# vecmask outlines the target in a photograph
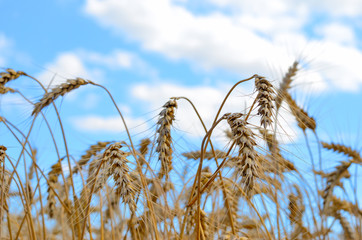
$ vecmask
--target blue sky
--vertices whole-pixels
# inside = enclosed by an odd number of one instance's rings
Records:
[[[193,100],[207,124],[212,121],[217,108],[230,87],[237,81],[255,74],[263,75],[277,84],[294,60],[300,61],[302,68],[293,84],[292,93],[297,100],[318,122],[318,132],[324,141],[342,141],[360,150],[361,145],[356,140],[360,136],[362,92],[362,46],[361,41],[362,17],[362,2],[353,0],[337,1],[257,0],[253,1],[221,0],[155,0],[151,1],[101,0],[10,1],[0,0],[2,12],[0,16],[0,67],[21,70],[40,79],[43,83],[55,85],[69,78],[82,77],[102,84],[109,88],[121,108],[134,135],[152,137],[152,129],[161,106],[172,96],[186,96]],[[116,112],[104,92],[94,87],[84,87],[58,101],[65,124],[77,154],[81,154],[86,146],[100,140],[117,140],[123,130]],[[0,98],[1,115],[12,116],[15,122],[26,128],[29,124],[28,115],[32,109],[23,106],[19,96],[11,95]],[[186,104],[180,104],[177,114],[176,128],[183,131],[185,138],[191,135],[201,136],[203,131],[194,116],[190,114],[191,108]],[[238,88],[227,107],[229,111],[241,111],[251,99],[248,95],[253,89],[249,83]],[[34,102],[41,97],[41,90],[26,79],[8,85],[29,92]],[[293,142],[303,140],[292,117],[286,113],[284,130]]]

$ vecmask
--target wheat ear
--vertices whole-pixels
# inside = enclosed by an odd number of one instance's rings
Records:
[[[172,169],[172,151],[173,153],[172,146],[171,129],[172,123],[175,118],[175,108],[177,108],[177,103],[175,99],[171,99],[164,105],[162,110],[159,115],[157,134],[158,134],[156,152],[160,153],[159,154],[159,159],[161,163],[161,169],[159,175],[161,179],[164,175],[167,181],[169,177],[169,173]]]
[[[316,127],[316,122],[314,118],[310,116],[309,116],[307,112],[297,105],[293,98],[291,97],[289,93],[285,93],[285,97],[288,104],[290,108],[292,113],[295,117],[298,123],[298,125],[304,132],[307,128],[312,130],[315,131]]]
[[[12,69],[8,68],[7,70],[6,68],[6,72],[0,72],[0,85],[3,86],[8,82],[12,80],[14,80],[25,74],[24,72],[20,71],[16,71]]]
[[[265,77],[257,76],[255,78],[255,86],[258,92],[258,94],[256,98],[258,102],[259,109],[258,110],[258,115],[261,115],[261,125],[265,128],[271,124],[272,122],[272,118],[274,106],[274,98],[275,100],[273,86]]]
[[[362,159],[359,153],[351,148],[341,144],[331,143],[321,142],[322,146],[327,149],[332,150],[336,152],[343,153],[348,156],[352,157],[354,162],[357,163],[362,163]]]
[[[118,142],[110,145],[105,151],[102,160],[104,163],[104,169],[101,174],[95,192],[101,188],[105,183],[109,176],[113,175],[114,182],[117,188],[116,193],[119,197],[123,199],[123,202],[128,204],[131,211],[134,212],[136,209],[136,204],[134,200],[135,194],[135,187],[129,173],[129,169],[127,163],[129,162],[126,157],[130,155],[130,153],[127,153],[121,150],[123,143]]]
[[[240,118],[243,114],[239,113],[235,113],[228,116],[227,121],[231,128],[236,144],[239,148],[237,163],[237,168],[236,166],[235,172],[237,176],[242,176],[242,182],[244,185],[244,191],[249,197],[253,189],[254,183],[254,179],[260,177],[260,170],[257,161],[258,155],[254,148],[256,144],[254,137],[254,133],[245,125],[247,125],[246,121]]]
[[[54,88],[49,92],[45,93],[38,103],[35,104],[33,110],[32,115],[38,114],[42,109],[50,104],[54,101],[60,96],[63,96],[73,90],[80,87],[81,85],[85,85],[92,82],[85,80],[81,78],[77,78],[75,79],[68,79],[66,82],[59,85]]]
[[[279,109],[286,94],[290,88],[291,83],[298,70],[298,63],[296,60],[288,69],[287,73],[284,76],[277,92],[276,103],[276,107],[277,111]]]
[[[56,164],[52,165],[51,170],[48,175],[48,190],[47,188],[48,195],[47,200],[48,200],[47,204],[47,208],[50,219],[54,217],[55,207],[56,202],[55,199],[54,189],[55,189],[58,182],[58,177],[61,173],[62,170],[60,161],[59,163],[58,161]]]
[[[351,162],[345,162],[343,161],[340,165],[336,167],[336,170],[328,174],[327,179],[327,184],[325,190],[324,188],[323,196],[322,196],[324,200],[323,203],[324,209],[326,209],[326,207],[331,198],[334,187],[339,183],[340,179],[341,179],[347,175],[345,174],[349,174],[348,169],[351,164]]]
[[[86,165],[92,157],[96,155],[96,154],[104,149],[110,142],[108,141],[106,142],[98,142],[95,144],[91,145],[84,155],[82,155],[76,166],[73,171],[74,174],[83,169],[81,168]]]

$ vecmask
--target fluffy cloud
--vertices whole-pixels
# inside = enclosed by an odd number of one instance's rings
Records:
[[[92,74],[90,70],[86,68],[83,61],[77,54],[69,52],[65,52],[57,56],[54,62],[48,64],[44,67],[47,69],[38,75],[39,80],[46,86],[51,85],[57,85],[64,82],[68,79],[73,79],[77,77],[88,79],[92,79]]]
[[[317,2],[313,1],[292,1],[278,0],[273,2],[262,0],[253,1],[213,0],[208,3],[218,7],[207,13],[201,13],[193,12],[186,7],[188,3],[176,2],[168,0],[142,1],[114,0],[88,0],[85,6],[85,11],[96,19],[102,24],[124,34],[128,37],[139,42],[144,49],[159,53],[171,59],[186,59],[193,65],[206,69],[224,69],[238,74],[247,75],[254,73],[269,76],[271,63],[280,69],[286,69],[298,56],[316,59],[312,61],[316,66],[326,68],[338,66],[338,73],[333,69],[310,75],[307,83],[313,82],[313,86],[308,88],[314,91],[326,90],[330,86],[335,87],[342,83],[341,76],[350,76],[346,83],[343,79],[344,90],[359,89],[362,72],[361,68],[354,68],[351,73],[351,68],[362,55],[361,51],[354,46],[355,39],[353,28],[347,25],[333,24],[326,26],[318,26],[313,22],[313,16],[319,12],[325,12],[330,19],[336,16],[354,16],[361,11],[361,5],[351,0],[344,3],[337,1],[330,3],[326,1]],[[323,41],[310,39],[305,29],[311,26],[319,30]],[[310,45],[320,47],[326,51],[318,50],[319,56],[315,50],[308,50]],[[224,8],[232,9],[231,14],[227,15],[222,12]]]
[[[99,132],[116,133],[125,131],[125,128],[119,116],[114,116],[106,117],[94,115],[85,116],[73,117],[72,121],[76,128],[83,131]],[[141,132],[147,129],[147,125],[144,119],[139,118],[135,118],[125,117],[125,120],[128,128],[133,130],[132,133]]]
[[[127,51],[117,49],[108,54],[100,54],[100,53],[83,50],[79,50],[72,52],[64,52],[58,55],[54,60],[54,61],[45,65],[46,70],[42,72],[38,75],[39,79],[46,85],[50,84],[55,85],[63,82],[68,79],[79,77],[96,80],[100,82],[103,77],[103,70],[106,69],[116,70],[123,69],[137,69],[137,71],[152,73],[153,70],[143,61],[135,55]]]
[[[326,41],[334,42],[334,43],[342,45],[355,45],[356,41],[356,37],[354,32],[352,28],[349,26],[336,22],[334,23],[330,23],[326,25],[318,27],[316,29],[317,34],[321,35]]]
[[[240,73],[261,71],[264,75],[267,71],[265,63],[268,60],[275,60],[277,56],[282,56],[283,59],[279,59],[281,63],[290,62],[290,58],[286,59],[286,50],[279,46],[275,46],[273,42],[268,39],[261,36],[244,24],[239,23],[237,19],[216,12],[207,15],[199,16],[195,15],[187,9],[164,0],[152,1],[122,1],[108,0],[104,1],[94,0],[88,0],[86,7],[86,12],[98,19],[101,23],[122,31],[132,38],[140,42],[144,48],[150,50],[158,52],[172,59],[188,59],[202,67],[207,69],[218,68],[222,68],[234,71]]]
[[[362,2],[358,0],[321,0],[317,1],[313,0],[307,0],[303,1],[295,0],[277,0],[273,1],[263,0],[246,1],[234,0],[209,0],[209,2],[221,7],[227,7],[240,10],[244,10],[244,11],[259,15],[278,15],[288,13],[297,10],[297,12],[306,11],[313,13],[324,13],[330,15],[337,16],[358,17],[362,12]]]

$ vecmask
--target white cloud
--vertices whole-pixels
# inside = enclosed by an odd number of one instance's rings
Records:
[[[350,91],[358,91],[362,83],[362,70],[360,64],[362,61],[362,52],[353,47],[346,46],[342,46],[338,44],[331,42],[324,43],[322,57],[321,57],[315,61],[321,66],[325,66],[326,70],[322,72],[323,78],[327,79],[330,84],[336,89]]]
[[[318,14],[322,12],[328,14],[328,15],[339,16],[356,17],[362,13],[362,2],[358,0],[321,0],[317,1],[313,0],[306,0],[302,1],[296,0],[277,0],[273,1],[263,0],[246,1],[240,0],[208,0],[212,3],[218,6],[223,7],[236,8],[239,10],[244,10],[251,13],[259,15],[277,15],[284,14],[293,10],[298,9],[300,10],[303,9],[309,12]]]
[[[125,129],[121,119],[119,116],[114,116],[106,117],[94,115],[90,115],[86,116],[73,117],[72,119],[73,125],[74,123],[75,128],[84,131],[99,132],[118,133],[126,130]],[[125,117],[126,124],[129,129],[132,129],[132,133],[141,132],[147,129],[147,125],[144,119],[140,118],[135,118]]]
[[[326,41],[333,42],[337,44],[344,45],[354,45],[356,42],[356,37],[354,32],[352,28],[349,26],[339,23],[329,23],[329,24],[322,26],[317,27],[316,30],[317,34],[321,35]]]
[[[250,27],[237,21],[237,20],[219,13],[214,13],[203,16],[197,16],[183,7],[174,5],[169,2],[164,0],[152,1],[122,1],[108,0],[104,1],[94,0],[87,0],[86,12],[98,19],[103,24],[124,32],[141,43],[144,48],[150,50],[158,52],[172,59],[188,59],[206,69],[221,68],[227,69],[239,73],[254,73],[257,71],[262,74],[266,74],[266,70],[265,62],[273,60],[282,55],[281,62],[285,62],[285,49],[281,46],[275,46],[273,42],[257,34]],[[288,22],[285,18],[282,22]]]
[[[184,59],[189,61],[192,66],[207,69],[222,69],[248,76],[255,73],[266,76],[270,73],[269,65],[273,64],[280,69],[286,69],[295,59],[303,55],[309,58],[317,58],[313,61],[325,69],[334,66],[327,71],[310,75],[313,86],[308,88],[314,91],[328,90],[330,86],[335,86],[343,83],[345,87],[337,89],[349,90],[357,89],[361,84],[362,69],[357,67],[352,69],[361,57],[361,51],[351,45],[355,41],[353,30],[347,26],[339,24],[334,24],[327,26],[321,26],[321,32],[325,38],[323,42],[310,39],[304,31],[306,27],[314,26],[312,22],[313,16],[319,12],[326,12],[328,17],[333,19],[334,15],[355,16],[356,13],[362,13],[362,4],[351,0],[345,3],[340,1],[288,1],[282,0],[272,1],[260,0],[254,1],[216,0],[210,1],[221,10],[216,9],[209,13],[201,14],[193,13],[185,7],[170,0],[140,1],[118,0],[88,0],[85,6],[85,11],[104,25],[124,34],[140,43],[143,48],[159,53],[171,59]],[[307,49],[309,45],[323,46],[326,52],[317,56],[315,51]],[[233,10],[231,15],[224,15],[221,8],[228,8]],[[347,82],[340,76],[350,76]],[[332,11],[330,16],[328,11]]]
[[[136,56],[129,52],[116,49],[112,53],[108,54],[102,54],[94,52],[84,51],[80,51],[79,55],[86,61],[96,64],[105,66],[108,68],[114,69],[121,68],[132,68],[136,61],[139,61]]]
[[[83,61],[77,54],[69,52],[65,52],[58,55],[54,61],[54,62],[45,65],[46,70],[38,75],[39,80],[47,87],[49,84],[53,85],[57,85],[64,82],[68,79],[73,79],[77,77],[88,79],[92,79],[92,71],[89,69],[87,69]]]
[[[104,75],[103,71],[105,68],[113,70],[126,69],[137,69],[137,72],[146,73],[151,75],[154,74],[154,70],[147,65],[144,61],[134,54],[127,51],[117,49],[108,54],[102,54],[95,52],[83,50],[76,50],[72,52],[64,52],[59,54],[52,62],[45,65],[45,70],[38,75],[38,77],[46,86],[50,83],[56,85],[64,82],[68,79],[79,77],[92,80],[98,82],[102,82],[103,76]]]

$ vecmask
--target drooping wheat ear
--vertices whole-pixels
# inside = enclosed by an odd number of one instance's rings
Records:
[[[258,111],[258,115],[261,115],[261,125],[265,128],[271,124],[272,122],[272,118],[274,106],[274,98],[275,100],[273,86],[265,77],[257,76],[255,78],[255,85],[256,89],[258,92],[257,99],[259,108]]]
[[[256,144],[254,137],[254,133],[245,125],[247,125],[246,121],[240,118],[243,114],[239,113],[235,113],[228,116],[227,121],[231,128],[236,144],[239,148],[237,163],[236,167],[235,172],[237,176],[242,176],[242,182],[244,185],[244,191],[249,197],[253,188],[255,178],[260,178],[260,168],[257,161],[258,155],[254,148]]]
[[[24,72],[20,71],[16,71],[12,69],[8,68],[7,70],[6,68],[6,72],[0,72],[0,85],[3,86],[8,82],[12,80],[14,80],[20,77],[20,76],[25,74]]]
[[[96,155],[96,154],[104,149],[110,142],[111,141],[106,141],[108,142],[98,142],[95,144],[90,146],[89,148],[84,155],[82,155],[76,166],[73,170],[74,175],[76,173],[77,173],[82,170],[82,167],[86,165],[92,157]]]
[[[139,145],[139,153],[140,151],[139,161],[141,165],[145,164],[145,157],[149,150],[149,146],[151,142],[152,141],[148,138],[144,138],[146,139],[142,139]]]
[[[336,152],[343,153],[348,156],[352,157],[353,159],[352,161],[356,163],[362,163],[362,159],[360,154],[355,150],[354,150],[350,147],[340,144],[332,143],[321,142],[322,146],[327,149],[332,150]]]
[[[62,169],[61,166],[61,162],[57,162],[56,164],[52,165],[51,170],[48,175],[48,188],[47,190],[48,194],[47,201],[48,199],[47,206],[48,214],[50,218],[53,218],[54,216],[56,200],[55,199],[55,193],[54,193],[56,186],[58,182],[58,177],[61,173]]]
[[[278,90],[277,89],[276,106],[277,111],[280,107],[285,96],[285,95],[289,89],[294,76],[295,76],[298,70],[298,63],[297,61],[293,61],[295,62],[289,68],[287,72],[283,78]]]
[[[349,174],[348,169],[351,164],[351,162],[347,162],[343,161],[342,160],[341,165],[336,166],[336,170],[328,174],[327,179],[327,183],[326,187],[323,192],[323,194],[322,196],[324,200],[323,202],[323,206],[324,210],[326,209],[327,205],[329,202],[333,192],[334,187],[339,183],[339,181],[347,175]]]
[[[285,98],[290,108],[292,113],[295,117],[298,123],[298,125],[304,132],[307,128],[312,130],[315,131],[316,127],[316,122],[314,118],[310,116],[309,116],[307,112],[297,105],[293,98],[291,97],[289,93],[285,93]]]
[[[172,169],[172,152],[173,154],[172,146],[171,129],[172,123],[175,118],[175,108],[177,108],[177,104],[176,100],[172,99],[167,102],[167,103],[163,105],[163,110],[160,112],[159,117],[157,124],[158,124],[157,135],[158,133],[156,152],[160,153],[158,158],[161,162],[161,167],[159,175],[161,179],[164,175],[167,181],[169,177],[169,173]]]
[[[131,155],[121,150],[123,143],[118,142],[110,145],[105,151],[102,160],[104,163],[104,169],[101,174],[99,181],[96,187],[97,191],[103,187],[109,176],[113,176],[115,182],[116,188],[116,195],[123,199],[123,202],[128,204],[133,213],[136,209],[136,204],[134,200],[135,196],[136,188],[130,176],[129,172],[127,156]]]
[[[40,112],[43,108],[47,106],[57,99],[59,96],[63,96],[67,93],[75,89],[80,87],[81,85],[85,85],[91,82],[89,80],[85,80],[81,78],[77,78],[75,79],[68,79],[66,82],[59,85],[54,88],[49,92],[45,93],[38,103],[37,102],[34,106],[34,111],[33,109],[32,115],[34,115]]]

